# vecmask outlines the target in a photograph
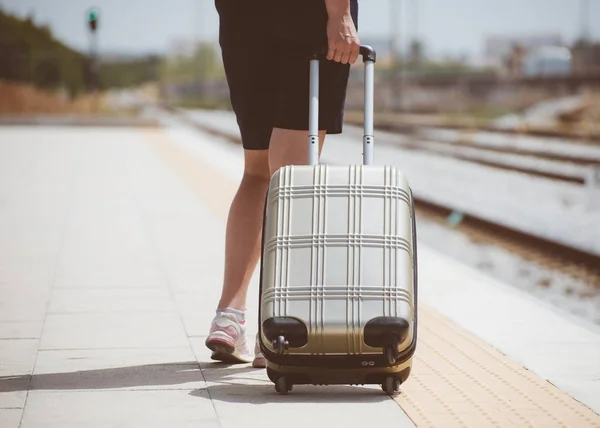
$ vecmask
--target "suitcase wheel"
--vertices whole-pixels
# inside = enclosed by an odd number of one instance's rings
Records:
[[[398,379],[392,376],[389,376],[384,379],[384,381],[382,385],[382,389],[386,394],[391,395],[392,395],[399,390],[400,382]]]
[[[283,395],[287,395],[288,392],[292,390],[292,384],[287,380],[285,376],[281,376],[276,379],[275,386],[275,388],[277,392]]]

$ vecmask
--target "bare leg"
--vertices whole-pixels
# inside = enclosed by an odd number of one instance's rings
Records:
[[[270,151],[264,150],[257,151],[245,150],[245,171],[238,190],[230,208],[226,232],[226,247],[224,280],[222,293],[218,307],[223,308],[227,307],[240,310],[246,310],[246,298],[250,280],[260,257],[260,249],[262,230],[262,221],[264,202],[271,174],[284,165],[307,164],[308,144],[308,132],[275,128],[272,134]],[[322,148],[326,131],[321,131],[320,136],[320,151]]]
[[[246,299],[249,283],[260,256],[260,246],[261,242],[263,209],[270,176],[267,150],[245,150],[245,168],[243,177],[238,190],[230,208],[226,232],[226,246],[224,280],[222,293],[218,308],[227,307],[242,310],[246,310]]]
[[[265,360],[256,344],[254,351],[254,359],[250,356],[251,350],[245,338],[245,327],[244,323],[247,293],[250,280],[260,256],[260,249],[262,230],[262,218],[265,198],[271,174],[282,166],[306,164],[308,151],[308,132],[274,129],[271,139],[271,149],[261,151],[245,151],[245,169],[243,178],[231,206],[227,226],[224,282],[218,309],[224,309],[214,318],[206,344],[213,352],[211,359],[233,362],[251,362],[254,367],[265,367]],[[320,150],[323,145],[326,132],[320,132]]]
[[[271,174],[272,174],[284,165],[306,165],[308,162],[308,131],[303,131],[274,128],[271,137],[269,155],[269,163]],[[319,153],[320,154],[324,143],[325,135],[325,131],[319,131],[319,138],[320,142]]]

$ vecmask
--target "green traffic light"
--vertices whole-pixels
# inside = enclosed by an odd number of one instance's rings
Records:
[[[98,19],[99,13],[95,10],[91,10],[88,14],[88,21],[92,22],[93,21],[97,21]]]
[[[88,26],[92,32],[96,32],[98,25],[99,15],[99,11],[95,8],[89,8],[87,14]]]

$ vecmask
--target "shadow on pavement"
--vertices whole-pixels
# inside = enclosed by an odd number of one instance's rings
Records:
[[[0,392],[9,392],[33,390],[73,390],[77,389],[94,390],[134,387],[181,385],[183,387],[189,383],[205,382],[201,370],[210,369],[212,379],[222,376],[234,376],[258,370],[247,366],[234,367],[219,363],[200,363],[192,361],[187,362],[144,365],[102,369],[85,370],[70,372],[27,375],[0,376]],[[228,368],[225,370],[215,370],[213,369]]]
[[[109,389],[172,386],[177,385],[184,389],[191,389],[190,396],[208,398],[225,402],[263,404],[275,402],[310,403],[318,402],[337,403],[352,403],[379,402],[390,398],[377,388],[338,385],[325,387],[306,385],[298,385],[287,395],[281,395],[276,392],[272,383],[267,380],[263,369],[258,369],[245,365],[236,366],[219,363],[190,362],[184,362],[74,371],[70,372],[27,375],[0,376],[0,393],[33,390],[104,390]],[[207,388],[203,388],[205,381],[209,383],[207,396]]]
[[[266,384],[241,384],[234,382],[221,382],[217,385],[213,385],[208,388],[210,399],[233,403],[244,403],[258,405],[272,403],[363,403],[375,403],[390,400],[390,396],[385,394],[380,388],[371,388],[356,386],[333,385],[329,386],[298,385],[293,387],[293,390],[286,395],[282,395],[276,392],[272,383]],[[202,388],[189,393],[193,396],[208,399]]]

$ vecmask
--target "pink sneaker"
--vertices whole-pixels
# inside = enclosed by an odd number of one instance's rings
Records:
[[[254,354],[255,354],[254,359],[252,363],[252,367],[259,368],[265,368],[266,366],[266,361],[260,349],[260,347],[258,341],[258,334],[257,334],[255,343],[255,347]]]
[[[213,351],[211,359],[233,364],[238,363],[248,363],[253,361],[253,356],[246,338],[246,330],[244,322],[239,322],[237,318],[234,314],[226,312],[218,312],[211,324],[209,335],[205,342],[206,346]]]

